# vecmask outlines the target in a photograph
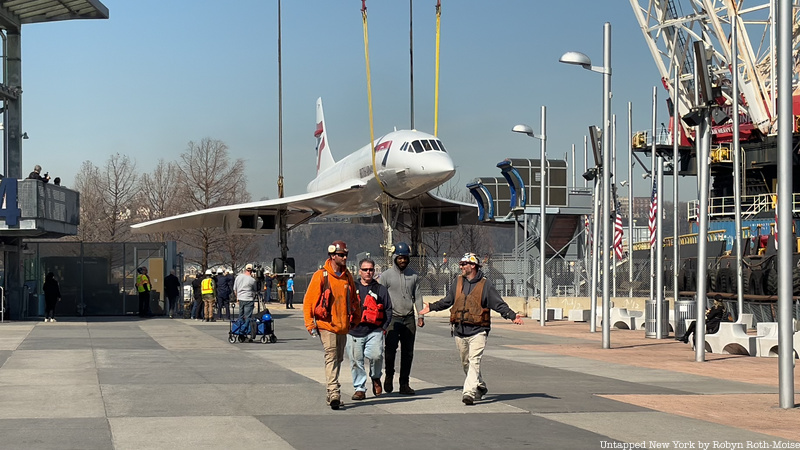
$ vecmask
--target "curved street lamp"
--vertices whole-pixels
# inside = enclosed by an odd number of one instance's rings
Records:
[[[609,260],[610,240],[610,150],[611,90],[611,26],[607,21],[604,25],[603,52],[603,66],[592,66],[590,57],[580,52],[566,52],[558,61],[568,64],[579,65],[583,68],[603,75],[603,128],[602,139],[603,205],[603,213],[599,216],[603,219],[602,254],[603,258],[602,297],[603,319],[602,326],[602,345],[604,349],[610,348],[610,286],[609,282],[610,268]],[[596,280],[592,280],[595,285]]]
[[[539,253],[540,265],[539,269],[540,273],[540,325],[545,327],[546,319],[546,308],[545,267],[546,255],[546,228],[545,224],[546,220],[545,174],[546,158],[546,106],[541,106],[541,135],[536,135],[530,126],[524,124],[520,124],[513,127],[511,131],[525,134],[534,139],[539,139],[541,143],[540,152],[540,217],[539,232],[540,248]],[[525,238],[527,242],[527,234]]]

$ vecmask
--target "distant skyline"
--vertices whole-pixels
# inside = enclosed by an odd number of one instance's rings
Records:
[[[223,7],[207,1],[102,0],[109,10],[110,19],[23,25],[23,129],[31,138],[23,142],[23,174],[38,164],[71,187],[82,161],[89,160],[100,166],[116,151],[134,158],[141,173],[152,171],[159,158],[176,161],[190,142],[208,137],[226,142],[232,157],[245,159],[249,191],[254,199],[277,197],[278,157],[277,0],[238,0]],[[627,178],[627,108],[632,101],[634,130],[650,129],[653,86],[658,86],[658,122],[667,123],[666,93],[628,2],[510,0],[505,2],[442,1],[442,13],[439,134],[457,166],[456,187],[466,193],[465,184],[478,176],[501,176],[495,164],[506,157],[539,159],[539,142],[511,131],[513,124],[526,123],[539,133],[540,105],[547,106],[548,158],[564,159],[576,144],[578,186],[583,186],[583,138],[590,124],[601,124],[602,76],[557,61],[565,51],[576,50],[591,56],[594,65],[601,65],[603,22],[612,23],[613,109],[617,125],[617,182]],[[337,160],[369,142],[369,122],[360,2],[307,1],[282,3],[283,119],[285,195],[303,194],[314,173],[314,101],[322,96],[332,153]],[[380,2],[367,0],[375,135],[410,126],[408,1]],[[434,1],[414,1],[414,77],[416,129],[433,132],[435,23]],[[697,198],[694,177],[681,182],[681,201]],[[643,182],[639,167],[635,168],[635,196],[649,196],[649,182]],[[671,179],[667,179],[665,198],[672,200]]]

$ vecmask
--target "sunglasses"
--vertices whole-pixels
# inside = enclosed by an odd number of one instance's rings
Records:
[[[359,270],[366,272],[373,272],[376,270],[373,268],[362,268]]]
[[[472,263],[462,262],[461,262],[460,261],[459,266],[463,267],[468,265]]]
[[[341,257],[347,257],[348,255],[348,253],[334,253],[334,255]]]

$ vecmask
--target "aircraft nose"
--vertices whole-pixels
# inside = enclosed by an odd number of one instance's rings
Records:
[[[455,167],[452,160],[447,153],[439,152],[431,152],[424,155],[426,156],[425,161],[421,161],[421,166],[422,172],[433,178],[434,178],[443,182],[451,178],[455,173]]]

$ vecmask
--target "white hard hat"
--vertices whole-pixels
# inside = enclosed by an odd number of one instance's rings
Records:
[[[222,274],[224,270],[223,269],[222,267],[221,267],[217,269],[217,273],[220,274]]]
[[[207,269],[205,272],[205,275],[212,275],[212,273],[211,269]]]

